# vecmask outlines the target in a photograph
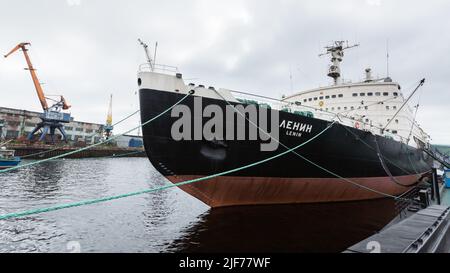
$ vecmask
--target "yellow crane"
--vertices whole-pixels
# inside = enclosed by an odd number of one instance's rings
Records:
[[[109,104],[108,111],[105,128],[105,133],[106,139],[110,139],[109,138],[112,134],[113,127],[112,124],[112,93],[110,96],[110,100]]]

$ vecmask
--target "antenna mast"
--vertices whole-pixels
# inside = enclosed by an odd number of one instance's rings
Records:
[[[157,52],[158,42],[155,43],[154,57],[153,60],[155,66],[156,64],[156,58]]]
[[[329,67],[329,69],[328,76],[334,79],[334,84],[337,85],[341,76],[340,64],[343,60],[344,54],[344,50],[359,46],[359,44],[356,44],[349,46],[348,41],[335,41],[333,45],[324,47],[328,51],[325,53],[319,54],[319,57],[330,54],[331,56],[331,60],[332,64]]]
[[[145,43],[139,38],[138,40],[141,45],[142,46],[143,46],[147,59],[147,63],[149,63],[151,70],[152,71],[154,71],[154,63],[151,58],[148,50],[148,45]],[[156,54],[156,47],[155,49],[155,56]]]
[[[389,41],[387,38],[386,43],[386,59],[387,57],[386,62],[387,62],[386,64],[387,68],[386,66],[387,70],[387,78],[389,78]]]

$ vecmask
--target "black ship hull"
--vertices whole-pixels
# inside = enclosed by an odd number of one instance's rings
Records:
[[[430,170],[430,158],[420,150],[400,142],[364,131],[338,124],[334,124],[322,134],[295,151],[310,161],[308,162],[291,152],[268,162],[227,175],[195,183],[179,186],[183,190],[212,207],[243,205],[331,202],[364,200],[382,198],[388,195],[399,195],[407,191],[417,182],[418,178]],[[280,145],[275,151],[261,152],[261,140],[225,140],[221,141],[195,140],[174,140],[171,134],[172,125],[179,118],[167,113],[142,128],[146,153],[154,167],[173,183],[206,176],[226,171],[259,161],[284,152],[287,148]],[[281,126],[279,132],[279,142],[291,148],[311,139],[330,125],[330,121],[279,111],[279,121],[289,121],[310,126],[310,132],[298,134]],[[142,122],[148,121],[176,103],[186,95],[179,93],[146,89],[140,89],[140,98],[141,118]],[[209,105],[216,105],[225,110],[227,102],[223,100],[202,97],[202,109]],[[185,105],[194,113],[194,93],[179,104]],[[246,129],[254,125],[246,123]],[[209,118],[200,118],[205,123]],[[352,183],[336,176],[347,178]],[[384,161],[382,165],[379,153]]]

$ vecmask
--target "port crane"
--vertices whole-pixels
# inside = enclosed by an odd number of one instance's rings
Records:
[[[56,100],[46,97],[27,52],[28,51],[27,46],[32,45],[26,42],[20,43],[4,56],[6,58],[21,48],[28,66],[25,70],[29,70],[34,85],[41,105],[44,112],[40,116],[42,121],[36,125],[36,126],[29,134],[27,139],[31,141],[35,133],[41,130],[41,134],[39,141],[44,140],[47,134],[51,136],[52,143],[54,143],[54,136],[57,129],[61,132],[63,140],[67,142],[66,134],[64,128],[63,123],[70,123],[71,118],[69,113],[63,113],[62,110],[68,110],[71,106],[67,102],[63,96],[59,96],[59,100]],[[50,107],[48,103],[47,99],[55,102]]]
[[[112,93],[110,96],[110,100],[109,104],[107,117],[105,126],[104,131],[105,129],[105,135],[106,139],[109,139],[112,134],[113,127],[112,124]]]

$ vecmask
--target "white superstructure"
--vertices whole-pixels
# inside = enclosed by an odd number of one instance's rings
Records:
[[[328,76],[334,78],[334,85],[300,92],[283,98],[284,102],[288,102],[296,107],[303,107],[310,108],[316,118],[340,119],[341,123],[365,130],[370,131],[374,134],[388,136],[411,146],[417,146],[414,140],[414,137],[425,144],[429,142],[429,137],[418,125],[414,119],[414,109],[404,102],[406,101],[399,84],[393,81],[388,77],[381,79],[372,79],[371,70],[370,68],[365,69],[366,77],[364,81],[357,83],[344,83],[340,82],[340,63],[344,55],[342,51],[353,46],[344,46],[342,40],[327,48],[327,52],[331,54],[332,65],[330,65]]]

